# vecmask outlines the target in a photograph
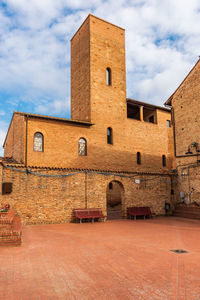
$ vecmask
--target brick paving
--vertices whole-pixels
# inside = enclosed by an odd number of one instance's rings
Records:
[[[143,220],[128,220],[108,221],[104,223],[96,223],[45,225],[31,225],[23,227],[23,242],[21,247],[0,247],[0,299],[5,300],[43,300],[50,299],[55,300],[88,299],[132,299],[136,300],[147,299],[200,300],[200,220],[193,220],[171,217]],[[189,252],[184,254],[177,254],[170,251],[172,249],[183,249]]]

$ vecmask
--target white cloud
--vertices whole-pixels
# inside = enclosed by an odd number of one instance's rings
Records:
[[[200,23],[200,2],[196,0],[117,0],[28,0],[4,0],[7,6],[3,9],[0,5],[0,68],[2,76],[0,76],[0,93],[10,93],[10,97],[7,101],[16,107],[21,103],[32,104],[32,112],[47,114],[69,112],[70,100],[70,39],[74,34],[89,13],[91,13],[126,29],[126,55],[127,77],[127,96],[141,100],[161,105],[177,87],[187,73],[196,61],[200,52],[200,37],[199,33]],[[4,130],[1,135],[5,135]]]
[[[39,105],[38,105],[35,111],[36,113],[43,114],[51,115],[52,111],[54,114],[58,114],[63,111],[69,114],[70,108],[69,103],[69,99],[68,101],[65,99],[61,99],[63,100],[56,100],[49,102],[48,100],[46,101],[42,101],[44,102]]]

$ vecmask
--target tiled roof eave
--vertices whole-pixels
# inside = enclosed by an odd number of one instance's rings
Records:
[[[66,171],[71,172],[71,171],[90,172],[108,173],[125,174],[129,174],[148,175],[156,175],[165,176],[169,176],[172,174],[169,172],[155,172],[135,171],[117,170],[111,170],[86,168],[72,168],[54,167],[36,166],[31,166],[33,165],[26,166],[23,164],[15,164],[9,163],[3,165],[15,168],[22,168],[20,169],[27,168],[41,170],[45,170]]]

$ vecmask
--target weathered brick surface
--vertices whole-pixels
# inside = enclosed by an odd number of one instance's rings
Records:
[[[199,136],[200,119],[199,115],[200,109],[200,104],[199,100],[200,96],[200,87],[199,83],[200,73],[200,60],[197,63],[179,87],[175,92],[172,98],[172,105],[174,112],[174,120],[176,156],[175,162],[178,174],[176,196],[176,200],[181,201],[180,192],[184,192],[185,196],[189,201],[190,203],[195,202],[200,203],[200,184],[199,186],[200,172],[199,164],[197,161],[199,160],[199,156],[190,156],[186,155],[188,148],[191,143],[196,142],[200,145],[200,134]],[[195,154],[197,153],[195,148],[191,147],[190,150]]]
[[[90,106],[90,49],[89,45],[90,37],[90,19],[87,19],[72,39],[71,42],[71,118],[75,120],[90,121],[91,117]]]
[[[199,113],[200,109],[200,104],[199,100],[200,96],[200,87],[199,83],[200,73],[200,62],[199,60],[195,67],[190,73],[186,79],[181,85],[175,93],[173,97],[172,104],[174,111],[175,126],[175,130],[176,152],[177,156],[186,154],[189,145],[193,142],[198,142],[200,145],[200,137],[199,133],[200,121]]]
[[[137,185],[132,178],[120,177],[113,175],[106,175],[95,173],[79,173],[65,178],[51,177],[42,177],[15,170],[4,168],[4,182],[13,182],[13,193],[5,195],[0,195],[0,201],[2,204],[9,203],[14,210],[21,216],[24,224],[55,223],[61,223],[68,222],[73,220],[73,208],[102,208],[103,213],[107,214],[106,208],[107,202],[106,197],[106,193],[109,182],[115,180],[121,183],[124,190],[122,197],[122,206],[123,216],[126,216],[126,208],[129,206],[150,206],[152,211],[156,214],[165,214],[164,205],[165,201],[171,201],[170,190],[170,176],[146,175],[132,175],[142,179],[152,179]],[[53,170],[32,170],[38,174],[55,175],[61,175],[71,173],[75,173],[75,171]]]
[[[25,119],[23,115],[15,114],[14,113],[13,118],[5,141],[4,148],[4,156],[8,157],[12,157],[16,160],[20,162],[24,162],[25,148]]]
[[[198,164],[195,162],[196,158],[192,157],[190,158],[182,158],[176,159],[178,175],[177,180],[177,182],[176,187],[177,185],[176,194],[176,199],[177,201],[181,201],[181,199],[180,192],[184,192],[185,197],[186,197],[189,202],[190,203],[195,202],[199,204],[200,206],[200,183],[199,185],[200,179],[200,167],[198,162]]]
[[[100,174],[80,173],[67,178],[43,177],[4,169],[3,181],[13,182],[13,193],[1,196],[3,202],[9,202],[22,217],[24,223],[57,223],[71,221],[73,208],[92,207],[100,207],[106,214],[106,190],[109,182],[113,180],[119,180],[123,186],[122,205],[123,215],[126,215],[126,207],[131,205],[150,206],[153,212],[157,214],[164,214],[164,202],[171,200],[170,192],[171,188],[169,171],[173,166],[173,151],[172,128],[167,128],[167,120],[171,119],[171,112],[157,108],[156,113],[157,124],[127,118],[126,81],[125,52],[125,34],[123,29],[90,15],[72,39],[71,48],[71,115],[74,120],[93,122],[91,126],[72,123],[39,117],[32,116],[25,120],[23,114],[15,113],[9,132],[5,149],[5,155],[12,156],[38,172],[48,173],[49,175],[66,173],[58,168],[104,170],[122,173],[122,171],[135,173],[141,171],[143,179],[149,179],[153,176],[153,180],[145,181],[138,185],[134,183],[133,179]],[[33,151],[33,137],[36,132],[41,132],[44,137],[44,152]],[[78,142],[81,137],[87,139],[87,156],[78,156]],[[106,86],[106,70],[109,66],[112,73],[112,86]],[[113,128],[113,145],[107,144],[107,127]],[[167,167],[162,167],[162,155],[167,156]],[[141,152],[141,165],[137,164],[136,153]],[[152,175],[148,173],[159,173],[160,175]],[[21,122],[18,127],[17,120]],[[49,168],[46,172],[43,168]]]
[[[55,122],[47,120],[29,119],[28,124],[27,164],[34,166],[43,166],[73,168],[87,168],[132,171],[138,170],[145,171],[161,171],[166,172],[171,169],[172,161],[171,155],[168,151],[168,133],[171,129],[166,128],[166,119],[169,117],[167,113],[158,113],[160,124],[154,124],[132,120],[125,120],[131,125],[126,128],[122,126],[117,130],[117,125],[113,125],[113,145],[107,144],[106,130],[108,125],[94,126],[89,128],[78,126],[70,126],[67,124]],[[44,136],[44,152],[37,152],[33,151],[33,136],[36,131],[40,131]],[[78,141],[83,136],[87,141],[87,156],[78,156]],[[141,152],[142,158],[142,164],[137,166],[136,155],[137,151]],[[164,153],[167,158],[167,167],[162,167],[162,156]]]
[[[32,117],[28,119],[27,130],[27,165],[72,168],[86,168],[131,171],[151,171],[166,172],[172,168],[173,152],[172,128],[167,128],[167,120],[171,119],[170,112],[159,109],[157,109],[157,124],[131,119],[127,119],[126,87],[124,30],[116,26],[101,20],[93,16],[89,16],[81,28],[72,39],[72,72],[71,76],[72,92],[72,97],[71,101],[72,119],[77,119],[86,121],[90,120],[95,124],[91,126],[75,125],[67,123],[57,122],[53,120],[34,118]],[[44,135],[44,152],[33,152],[33,135],[38,131]],[[87,156],[78,156],[78,141],[83,136],[87,141]],[[110,66],[112,73],[112,82],[111,86],[106,86],[106,68]],[[113,128],[113,145],[107,144],[107,127]],[[136,152],[141,152],[142,160],[142,164],[137,166],[136,159]],[[24,145],[22,142],[20,151],[26,153],[26,137],[24,134]],[[166,155],[167,159],[167,167],[162,167],[162,155]]]

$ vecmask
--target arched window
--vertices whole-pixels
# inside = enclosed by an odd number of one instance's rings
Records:
[[[87,154],[87,143],[86,139],[82,138],[79,139],[78,150],[78,154],[81,156],[86,156]]]
[[[111,84],[111,69],[110,68],[106,68],[106,85],[110,86]]]
[[[113,144],[113,132],[111,127],[108,127],[107,130],[107,144]]]
[[[33,148],[34,151],[43,152],[44,150],[44,138],[42,133],[38,132],[37,131],[34,135]]]
[[[166,165],[166,156],[164,155],[162,155],[162,166],[165,167]]]
[[[137,152],[137,164],[141,165],[139,164],[141,164],[141,153],[139,152]]]

